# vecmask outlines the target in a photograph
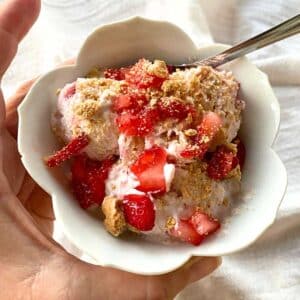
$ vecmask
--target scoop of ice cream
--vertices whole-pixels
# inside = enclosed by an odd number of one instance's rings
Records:
[[[112,99],[118,91],[120,85],[113,80],[101,78],[100,79],[92,78],[86,79],[80,77],[77,81],[67,85],[61,90],[58,98],[57,109],[52,118],[52,127],[55,133],[66,143],[76,136],[83,133],[89,137],[90,142],[85,150],[90,158],[101,160],[111,155],[118,154],[118,131],[115,124],[115,116],[110,108]]]

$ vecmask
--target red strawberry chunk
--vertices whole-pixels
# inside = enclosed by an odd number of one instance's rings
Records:
[[[115,160],[114,158],[109,158],[101,162],[89,159],[86,155],[80,155],[75,157],[71,168],[72,176],[72,186],[75,196],[82,208],[86,209],[87,208],[94,204],[100,205],[104,199],[105,193],[105,180],[107,179],[109,171]]]
[[[153,203],[149,197],[145,195],[125,195],[122,204],[124,215],[126,222],[135,228],[141,231],[147,231],[151,230],[154,226],[155,220],[155,212]]]
[[[212,112],[208,112],[208,113],[204,115],[202,120],[198,128],[198,133],[196,139],[196,144],[189,147],[182,152],[181,156],[185,158],[192,158],[197,157],[202,159],[207,151],[213,139],[220,129],[222,125],[222,121],[220,117],[216,113]]]
[[[206,214],[202,212],[198,211],[196,211],[192,216],[189,221],[193,226],[199,235],[203,236],[207,236],[213,233],[219,229],[220,228],[220,224],[218,220],[210,217]]]
[[[150,133],[153,129],[153,122],[151,118],[151,116],[144,112],[137,115],[131,112],[123,112],[123,113],[118,116],[117,115],[116,121],[118,128],[121,133],[123,133],[128,136],[141,136],[141,137],[145,136]]]
[[[113,101],[113,110],[118,113],[120,113],[125,110],[131,110],[129,111],[136,114],[140,112],[146,104],[147,102],[146,94],[139,91],[133,92],[127,91],[128,93],[116,96]]]
[[[164,149],[157,146],[153,146],[152,148],[146,150],[141,154],[137,160],[131,167],[131,170],[138,178],[140,185],[136,188],[144,192],[153,192],[151,193],[166,192],[166,184],[164,174],[164,166],[167,161],[167,154]]]
[[[246,156],[246,150],[244,145],[240,138],[236,138],[234,141],[235,144],[237,144],[237,156],[233,165],[233,168],[235,168],[238,163],[242,169],[243,168]]]
[[[170,100],[172,101],[168,101],[166,102],[160,101],[158,104],[158,111],[160,116],[160,120],[165,120],[169,118],[177,119],[179,120],[183,120],[187,117],[189,113],[194,113],[195,109],[190,105],[185,104],[175,99]]]
[[[235,166],[236,165],[235,161],[236,157],[234,153],[224,145],[218,147],[216,151],[214,152],[210,161],[209,162],[207,169],[207,173],[209,177],[216,180],[220,180],[224,179]]]
[[[181,157],[185,158],[186,159],[191,159],[196,157],[199,156],[199,150],[197,146],[191,146],[193,147],[189,147],[184,150],[180,153]]]
[[[125,67],[123,68],[115,69],[109,68],[104,71],[104,77],[120,81],[125,79],[125,75],[129,70],[131,68],[127,67]]]
[[[120,96],[116,96],[113,101],[113,110],[116,112],[120,112],[125,109],[131,108],[133,104],[130,95],[118,95]]]
[[[179,220],[179,222],[171,229],[170,229],[168,233],[172,236],[184,242],[190,243],[196,246],[200,244],[203,240],[205,238],[201,235],[197,233],[197,232],[191,223],[187,220]]]
[[[146,66],[146,62],[148,62],[144,59],[140,59],[125,75],[125,79],[130,85],[135,86],[139,88],[147,88],[151,87],[152,88],[159,89],[166,78],[161,78],[151,74],[147,73]]]
[[[60,165],[65,161],[78,154],[88,145],[89,141],[89,140],[88,136],[84,135],[80,135],[72,140],[71,141],[70,143],[60,150],[59,150],[54,154],[46,159],[46,165],[49,167],[55,167]]]

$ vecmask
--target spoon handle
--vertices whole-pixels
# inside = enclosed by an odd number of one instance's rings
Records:
[[[232,47],[217,55],[208,58],[201,61],[192,63],[194,65],[208,65],[214,67],[224,64],[237,58],[245,55],[256,50],[281,40],[293,35],[300,33],[300,13],[292,18],[258,35],[236,45]]]

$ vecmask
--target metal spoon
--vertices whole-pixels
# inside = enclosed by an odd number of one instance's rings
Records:
[[[206,65],[213,67],[216,67],[226,63],[259,49],[291,36],[300,33],[300,13],[294,17],[258,35],[236,45],[224,51],[219,54],[206,58],[200,61],[196,61],[192,63],[183,64],[177,65],[173,65],[173,67],[181,69],[189,68]]]

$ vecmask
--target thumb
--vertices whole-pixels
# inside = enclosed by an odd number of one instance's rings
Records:
[[[16,53],[18,44],[28,31],[31,27],[35,21],[39,13],[40,9],[40,0],[7,0],[0,4],[0,54],[1,52],[0,61],[0,79],[8,67]]]
[[[220,257],[194,257],[189,260],[186,264],[177,270],[171,273],[164,275],[164,281],[166,282],[166,286],[168,286],[168,296],[172,299],[182,290],[187,286],[192,283],[197,281],[203,278],[211,273],[220,266],[222,261]]]

